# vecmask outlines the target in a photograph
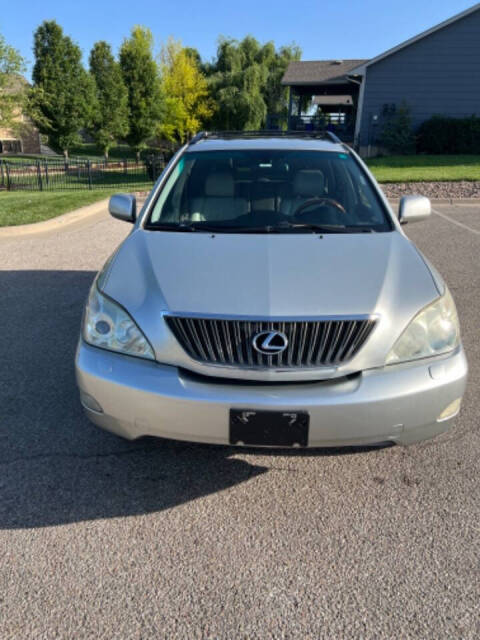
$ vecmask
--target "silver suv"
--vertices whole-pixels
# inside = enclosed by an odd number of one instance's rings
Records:
[[[400,225],[426,218],[430,213],[430,201],[420,196],[403,197],[396,217],[371,174],[356,153],[329,134],[321,136],[203,133],[179,150],[159,178],[138,216],[134,196],[113,195],[109,207],[111,215],[134,224],[132,231],[99,273],[89,293],[76,358],[76,373],[82,403],[89,418],[98,425],[130,439],[148,435],[211,443],[260,446],[304,447],[416,442],[446,431],[459,410],[467,375],[467,365],[460,339],[458,319],[452,296],[439,274],[405,235]]]

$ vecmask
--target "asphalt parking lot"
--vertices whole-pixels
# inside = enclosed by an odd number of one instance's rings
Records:
[[[104,215],[61,231],[0,240],[0,638],[353,638],[478,638],[480,634],[480,445],[478,398],[480,375],[480,205],[437,205],[431,220],[406,227],[407,232],[445,277],[457,303],[470,370],[469,385],[455,430],[437,440],[405,448],[274,453],[153,440],[130,443],[95,428],[83,417],[74,384],[73,358],[83,304],[92,277],[128,230],[128,226]]]

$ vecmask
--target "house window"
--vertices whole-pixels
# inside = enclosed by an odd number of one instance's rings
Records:
[[[0,153],[21,153],[22,149],[21,140],[7,139],[9,140],[0,140]]]

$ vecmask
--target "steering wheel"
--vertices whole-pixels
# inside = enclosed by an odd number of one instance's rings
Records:
[[[337,201],[331,198],[323,197],[314,197],[309,199],[297,207],[291,216],[296,217],[300,214],[306,209],[314,205],[325,205],[333,207],[339,210],[341,213],[346,214],[345,208]]]

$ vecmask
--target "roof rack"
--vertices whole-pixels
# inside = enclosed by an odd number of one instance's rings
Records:
[[[209,135],[207,131],[201,131],[196,134],[188,141],[188,145],[192,145],[196,143],[200,140],[208,137]]]
[[[239,131],[232,130],[230,131],[202,131],[193,136],[187,144],[192,145],[203,139],[210,138],[218,139],[233,138],[278,137],[309,138],[328,140],[339,144],[343,144],[336,134],[329,130],[315,131],[277,130]]]

